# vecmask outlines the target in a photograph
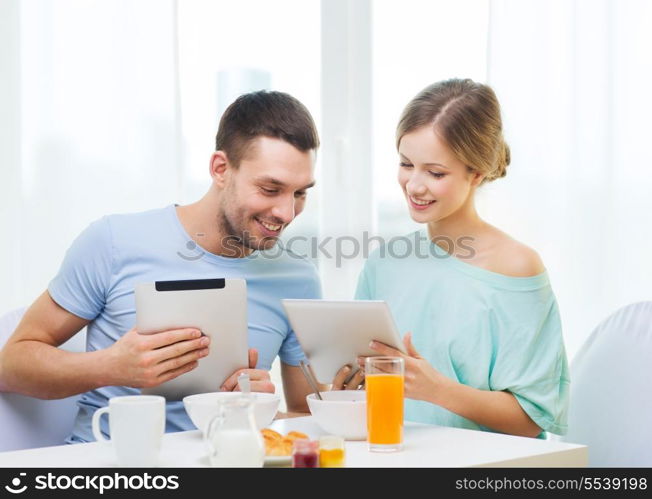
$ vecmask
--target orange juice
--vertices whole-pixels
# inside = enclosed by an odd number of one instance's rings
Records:
[[[397,374],[367,374],[365,378],[367,401],[367,416],[368,440],[369,444],[386,445],[402,444],[403,420],[404,376]]]

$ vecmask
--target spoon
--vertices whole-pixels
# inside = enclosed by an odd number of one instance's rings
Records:
[[[312,374],[309,368],[305,362],[301,360],[300,367],[303,373],[311,387],[316,396],[319,400],[323,400],[320,393],[317,383]]]

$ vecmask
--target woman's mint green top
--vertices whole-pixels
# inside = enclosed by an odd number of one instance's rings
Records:
[[[546,273],[530,277],[510,277],[473,266],[449,254],[429,239],[426,231],[421,230],[402,238],[395,238],[371,254],[360,276],[356,293],[356,299],[386,300],[401,334],[412,331],[414,347],[432,366],[446,376],[466,385],[484,390],[511,392],[525,411],[544,431],[560,434],[566,433],[569,384],[569,376],[558,307]],[[405,418],[411,421],[473,429],[490,430],[432,403],[406,399]]]

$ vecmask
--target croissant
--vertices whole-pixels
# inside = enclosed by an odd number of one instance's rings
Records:
[[[287,456],[291,455],[293,442],[297,439],[308,439],[309,437],[302,432],[294,431],[289,432],[285,437],[276,431],[267,428],[262,430],[261,431],[265,445],[265,454],[268,456]]]

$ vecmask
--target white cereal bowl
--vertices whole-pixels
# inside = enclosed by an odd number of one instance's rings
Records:
[[[317,399],[314,393],[308,395],[306,399],[311,413],[318,425],[327,433],[340,436],[347,440],[363,440],[367,438],[366,397],[366,392],[362,390],[342,390],[336,391],[319,392],[324,400]]]
[[[193,424],[205,434],[207,427],[210,422],[218,413],[219,406],[218,401],[223,401],[238,398],[243,396],[241,392],[211,392],[186,396],[183,400],[184,406]],[[261,429],[271,424],[277,412],[280,401],[280,395],[269,393],[251,393],[251,396],[254,400],[254,415],[257,427]]]

